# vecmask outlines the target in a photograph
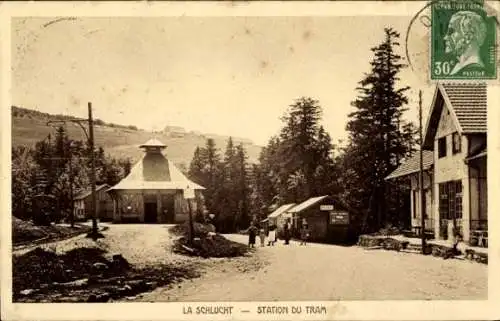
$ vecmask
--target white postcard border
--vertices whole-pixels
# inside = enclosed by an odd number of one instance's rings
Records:
[[[23,16],[174,16],[182,15],[197,16],[306,16],[394,15],[413,14],[425,5],[425,1],[411,2],[371,2],[360,3],[342,2],[335,3],[328,2],[293,2],[289,3],[273,2],[254,3],[242,2],[178,2],[160,3],[144,2],[122,3],[64,3],[60,2],[34,3],[0,3],[1,26],[0,35],[2,54],[0,62],[2,69],[1,90],[2,108],[1,145],[2,151],[1,202],[2,206],[1,227],[1,253],[2,257],[1,276],[2,320],[87,320],[215,320],[287,320],[291,319],[310,320],[369,320],[430,320],[441,319],[456,320],[491,319],[500,316],[498,304],[500,297],[498,289],[500,285],[499,261],[500,257],[500,244],[498,236],[500,221],[500,202],[496,202],[500,189],[500,177],[497,173],[500,149],[499,133],[500,117],[500,87],[490,85],[488,93],[488,164],[490,175],[488,186],[489,194],[490,245],[489,250],[489,299],[484,301],[355,301],[329,302],[233,302],[224,304],[234,306],[235,313],[231,315],[183,314],[183,308],[188,306],[217,305],[222,303],[136,303],[90,304],[12,304],[11,299],[11,270],[10,160],[11,132],[10,94],[11,78],[10,17]],[[290,306],[322,305],[327,307],[327,314],[301,315],[258,315],[255,310],[258,305],[283,305]],[[499,2],[488,2],[499,11]],[[250,310],[246,314],[240,310]]]

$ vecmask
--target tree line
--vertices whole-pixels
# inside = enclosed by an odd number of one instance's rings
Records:
[[[32,219],[36,222],[45,224],[51,221],[58,221],[71,218],[72,200],[71,189],[74,197],[78,192],[88,189],[90,185],[89,173],[91,164],[90,153],[90,148],[87,142],[69,139],[65,129],[63,126],[57,128],[54,135],[49,135],[44,139],[37,142],[34,147],[18,146],[12,148],[12,212],[14,216],[23,219]],[[95,150],[96,184],[105,184],[114,185],[129,173],[131,168],[131,159],[118,159],[105,155],[103,147],[99,147]],[[50,212],[50,218],[36,208],[35,201],[39,196],[47,196],[54,200],[53,208]]]
[[[277,135],[273,136],[262,150],[257,164],[249,164],[246,160],[245,151],[242,145],[234,147],[231,138],[227,144],[223,158],[211,139],[207,140],[205,147],[196,149],[189,170],[189,177],[206,188],[204,195],[207,210],[214,214],[217,227],[223,231],[233,231],[247,226],[250,219],[259,220],[265,218],[274,207],[288,203],[298,203],[315,196],[330,195],[340,198],[348,206],[353,224],[361,232],[374,231],[389,223],[393,225],[408,225],[409,214],[403,209],[408,208],[409,196],[406,185],[388,181],[383,179],[416,150],[416,127],[403,118],[408,100],[406,94],[410,87],[398,85],[400,71],[406,67],[398,51],[400,34],[391,28],[385,28],[384,32],[385,38],[378,46],[372,48],[373,57],[370,71],[364,75],[357,89],[358,94],[351,104],[354,111],[350,113],[346,129],[349,135],[346,146],[336,146],[321,123],[322,109],[319,101],[310,97],[300,97],[291,104],[282,119],[282,127]]]

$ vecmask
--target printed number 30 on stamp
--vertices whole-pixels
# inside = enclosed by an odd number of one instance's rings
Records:
[[[484,2],[475,0],[436,0],[432,5],[431,46],[431,58],[430,75],[432,80],[469,80],[496,79],[497,75],[496,56],[496,24],[495,17],[488,17],[484,8]]]

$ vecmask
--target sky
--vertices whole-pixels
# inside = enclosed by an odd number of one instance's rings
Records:
[[[87,102],[92,102],[94,117],[109,122],[140,127],[149,130],[160,130],[167,126],[181,126],[189,130],[248,138],[261,145],[265,145],[270,137],[278,133],[282,125],[280,118],[294,100],[304,95],[318,99],[323,109],[322,123],[332,137],[333,142],[346,138],[345,126],[352,108],[350,103],[355,97],[357,84],[370,69],[371,49],[383,40],[383,27],[392,27],[401,33],[400,55],[404,56],[404,39],[411,16],[317,17],[191,17],[82,17],[66,19],[48,18],[14,18],[12,24],[12,104],[49,113],[87,117]],[[423,79],[422,72],[408,69],[401,74],[401,85],[411,85],[408,119],[416,121],[418,89],[424,89],[424,115],[428,109],[434,91]],[[412,38],[412,52],[416,58],[427,41],[418,35]]]

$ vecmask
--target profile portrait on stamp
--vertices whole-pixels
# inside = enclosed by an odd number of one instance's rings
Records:
[[[444,38],[445,44],[445,52],[454,54],[457,58],[458,62],[451,71],[449,75],[453,75],[467,67],[480,67],[484,68],[484,64],[480,56],[480,49],[484,42],[486,35],[486,26],[481,16],[474,12],[468,11],[461,11],[454,14],[450,20],[447,33]]]
[[[432,7],[431,79],[496,79],[496,53],[495,44],[496,38],[495,21],[486,15],[484,8],[479,2],[471,1],[437,1]]]

